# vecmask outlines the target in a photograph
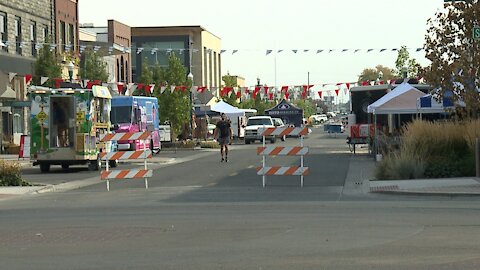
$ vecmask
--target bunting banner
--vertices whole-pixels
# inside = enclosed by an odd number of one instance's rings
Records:
[[[335,89],[335,93],[337,97],[339,93],[339,89]]]
[[[28,85],[30,84],[32,77],[32,75],[30,74],[26,74],[25,77],[25,84]]]
[[[48,77],[44,77],[42,76],[40,80],[40,85],[44,85],[48,80],[49,78]]]
[[[163,94],[167,88],[166,86],[161,86],[160,89],[160,93]]]
[[[286,92],[285,93],[285,97],[288,101],[290,93]]]
[[[118,83],[117,86],[118,93],[121,94],[123,93],[124,84],[122,83]]]
[[[56,78],[55,81],[55,86],[56,88],[60,88],[61,84],[62,81],[63,83],[63,79],[59,78]]]
[[[322,91],[318,91],[317,93],[318,93],[320,99],[322,99]]]
[[[13,79],[17,74],[18,73],[9,72],[9,82],[11,83]]]

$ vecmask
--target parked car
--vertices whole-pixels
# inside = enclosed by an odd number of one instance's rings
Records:
[[[274,123],[275,127],[281,127],[286,126],[281,118],[272,118],[272,119]],[[282,135],[284,136],[280,136],[281,141],[285,141],[286,139],[286,135]]]
[[[256,140],[262,141],[262,137],[260,132],[259,131],[260,128],[271,128],[275,127],[273,120],[270,116],[253,116],[248,119],[245,130],[245,144],[250,144],[250,143],[255,141]],[[276,139],[276,137],[272,135],[273,136],[269,136],[265,139],[270,140],[271,143],[275,143]]]
[[[326,114],[316,114],[318,115],[314,115],[310,116],[310,123],[315,124],[322,124],[328,121],[328,118]]]

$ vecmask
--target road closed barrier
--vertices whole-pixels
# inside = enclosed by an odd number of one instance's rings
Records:
[[[304,156],[308,154],[309,148],[304,146],[304,136],[308,134],[308,128],[288,127],[279,127],[275,128],[267,128],[262,131],[263,141],[263,146],[257,148],[257,155],[262,155],[262,166],[257,168],[257,175],[262,175],[262,183],[264,188],[266,184],[266,176],[280,175],[278,176],[287,175],[295,175],[300,176],[301,187],[303,187],[304,181],[304,176],[309,174],[309,168],[304,166]],[[283,136],[300,136],[300,146],[265,146],[265,137],[270,135]],[[266,161],[266,156],[300,156],[300,166],[267,166]]]
[[[143,178],[145,181],[145,188],[148,189],[148,178],[153,176],[153,170],[149,170],[147,167],[147,159],[152,158],[152,151],[147,148],[147,142],[151,136],[150,132],[131,132],[127,133],[108,134],[101,136],[100,141],[105,142],[112,141],[135,140],[139,140],[143,141],[143,150],[133,151],[102,152],[100,155],[101,160],[105,162],[105,166],[106,170],[101,171],[101,179],[107,181],[107,190],[110,190],[110,179],[139,179]],[[117,170],[109,170],[109,161],[118,160],[135,160],[138,159],[144,159],[144,169]]]

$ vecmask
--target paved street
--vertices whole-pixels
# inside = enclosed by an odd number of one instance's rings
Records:
[[[41,182],[66,182],[92,178],[92,184],[77,189],[17,197],[0,201],[0,258],[4,269],[54,269],[478,269],[480,261],[480,217],[477,197],[404,196],[369,193],[363,181],[370,178],[372,162],[370,158],[360,155],[352,158],[342,136],[333,137],[316,130],[304,143],[312,148],[304,163],[311,168],[311,174],[305,178],[305,188],[299,188],[299,177],[268,177],[266,188],[262,188],[261,177],[256,175],[254,168],[260,164],[261,158],[254,153],[258,145],[234,145],[229,157],[232,162],[220,163],[218,151],[200,151],[164,152],[159,155],[166,159],[175,158],[171,164],[155,164],[154,177],[149,180],[149,189],[145,190],[142,180],[111,181],[111,191],[106,191],[104,182],[98,180],[98,173],[79,169],[64,173],[60,170],[47,174],[40,174],[38,168],[27,170],[26,177]],[[298,163],[297,157],[267,159],[277,165]],[[292,138],[276,145],[296,145],[300,140]],[[352,175],[352,160],[358,166],[356,175]]]

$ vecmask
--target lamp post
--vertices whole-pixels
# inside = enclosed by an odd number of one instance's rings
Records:
[[[74,65],[72,61],[70,61],[67,66],[69,77],[71,83],[73,79],[73,73],[75,65]]]
[[[191,137],[193,140],[193,133],[194,135],[193,128],[193,113],[194,108],[193,99],[193,94],[190,88],[189,92],[190,102],[191,107],[190,112],[190,123]],[[188,79],[191,84],[192,87],[193,85],[193,79],[194,77],[191,70],[187,76]]]
[[[408,67],[406,66],[405,65],[402,69],[402,74],[404,79],[408,77]]]

